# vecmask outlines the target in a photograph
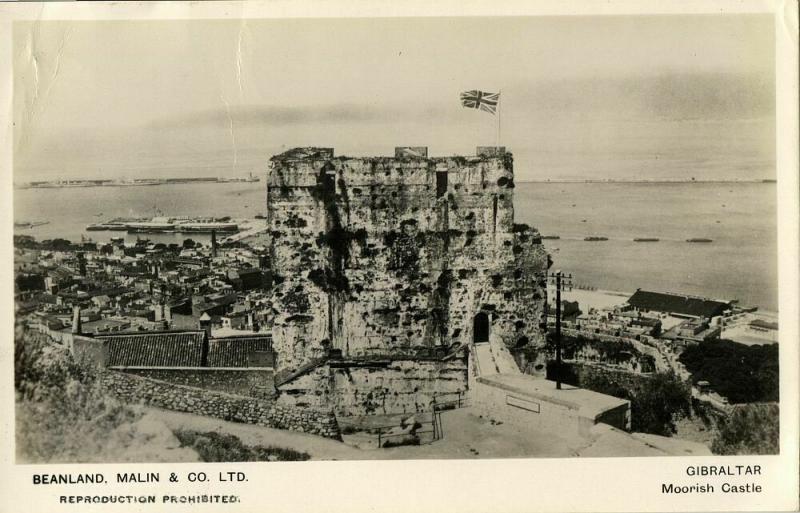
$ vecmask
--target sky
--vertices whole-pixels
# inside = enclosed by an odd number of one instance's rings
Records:
[[[475,146],[502,144],[515,154],[515,172],[519,180],[574,178],[614,179],[669,178],[726,179],[774,177],[775,99],[773,20],[767,15],[699,15],[691,16],[643,16],[254,20],[62,21],[15,22],[14,31],[14,181],[67,178],[127,178],[264,174],[271,155],[293,146],[330,146],[341,156],[389,155],[400,145],[428,146],[430,155],[474,154]],[[501,93],[499,116],[460,107],[459,92],[472,89]]]

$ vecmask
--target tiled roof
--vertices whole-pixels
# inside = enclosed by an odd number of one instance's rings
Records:
[[[209,345],[208,361],[207,363],[209,367],[242,367],[259,366],[254,364],[251,358],[255,351],[264,352],[272,351],[272,336],[266,335],[239,336],[211,339]]]
[[[665,312],[709,318],[722,314],[725,310],[729,308],[729,304],[718,301],[690,296],[684,296],[680,295],[637,290],[630,298],[628,302],[631,306],[642,309]]]
[[[204,336],[204,331],[172,331],[170,332],[147,332],[95,337],[107,341],[109,366],[198,367],[202,365]]]

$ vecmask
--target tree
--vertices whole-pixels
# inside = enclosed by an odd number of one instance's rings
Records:
[[[611,372],[588,365],[578,367],[577,374],[574,370],[568,371],[565,381],[596,392],[631,401],[631,431],[649,433],[670,437],[675,431],[674,419],[679,415],[689,415],[691,411],[691,391],[689,385],[673,373],[656,373],[649,377],[628,374],[627,380],[623,371]]]
[[[674,418],[676,414],[688,415],[690,411],[691,392],[689,386],[678,378],[674,373],[658,373],[653,375],[651,379],[644,380],[642,386],[634,395],[631,407],[632,430],[666,436],[671,436],[675,430]]]
[[[679,358],[691,374],[694,382],[702,380],[710,382],[713,389],[728,399],[731,403],[770,402],[778,401],[779,390],[778,345],[758,345],[748,346],[723,339],[709,341],[684,349]]]

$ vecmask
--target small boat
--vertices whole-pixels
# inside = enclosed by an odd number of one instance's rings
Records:
[[[691,238],[686,240],[686,242],[693,243],[710,243],[714,241],[712,239],[704,238]]]
[[[541,236],[541,239],[546,240],[556,240],[560,239],[560,236],[556,235],[545,235]]]
[[[584,241],[596,242],[594,241],[607,241],[608,239],[607,237],[597,236],[592,236],[588,237],[584,237]]]
[[[640,238],[634,238],[633,241],[636,242],[657,242],[661,239],[658,238],[642,237]]]

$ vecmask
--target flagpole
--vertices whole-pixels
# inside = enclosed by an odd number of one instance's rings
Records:
[[[498,90],[497,117],[497,124],[496,143],[496,147],[500,147],[501,124],[501,107],[502,97],[501,90]]]

